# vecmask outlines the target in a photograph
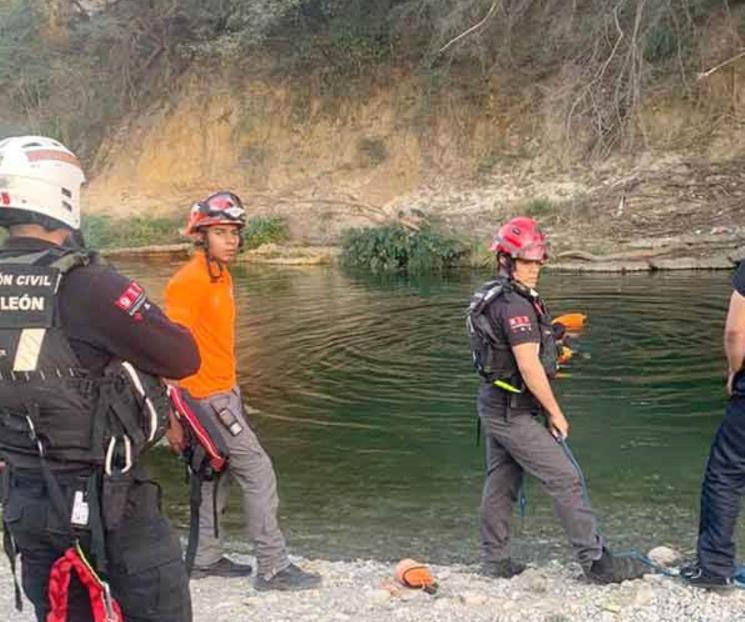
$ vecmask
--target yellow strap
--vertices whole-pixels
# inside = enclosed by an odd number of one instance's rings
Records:
[[[76,540],[75,546],[78,554],[80,558],[86,566],[90,571],[94,577],[100,584],[104,583],[103,581],[96,572],[92,565],[87,558],[80,545],[79,540]]]
[[[494,385],[508,392],[520,394],[522,391],[514,386],[502,380],[494,380]]]

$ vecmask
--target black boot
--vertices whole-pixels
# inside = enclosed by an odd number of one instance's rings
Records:
[[[279,591],[296,591],[319,588],[322,580],[319,574],[304,571],[294,564],[291,564],[271,577],[257,576],[254,582],[254,588],[258,591],[278,590]]]
[[[520,574],[526,569],[525,565],[507,558],[507,559],[492,561],[487,561],[483,563],[479,572],[481,575],[492,578],[511,578]]]
[[[633,557],[627,556],[615,556],[604,547],[601,558],[584,567],[583,569],[588,580],[599,584],[620,583],[627,580],[637,579],[650,572],[649,568],[641,561]]]
[[[704,569],[697,563],[680,568],[680,577],[690,586],[708,589],[728,589],[735,586],[734,581],[732,578],[714,574]]]
[[[211,576],[230,578],[237,577],[244,577],[252,574],[252,567],[248,564],[241,564],[233,561],[223,556],[219,561],[210,566],[204,567],[194,567],[190,575],[191,579],[199,579]]]

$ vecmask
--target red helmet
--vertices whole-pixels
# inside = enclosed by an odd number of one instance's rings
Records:
[[[229,224],[238,225],[239,229],[246,225],[246,215],[245,210],[239,197],[231,192],[221,191],[211,195],[204,200],[196,203],[192,206],[184,235],[192,235],[207,227],[222,224]]]
[[[491,252],[504,253],[515,259],[521,259],[531,261],[546,261],[548,258],[546,237],[540,230],[536,221],[528,217],[517,217],[510,220],[499,229],[495,239],[490,248]]]

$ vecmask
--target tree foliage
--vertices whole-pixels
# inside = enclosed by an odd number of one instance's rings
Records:
[[[380,66],[404,65],[422,77],[423,95],[443,87],[462,91],[465,97],[479,96],[487,79],[498,74],[514,92],[538,92],[536,104],[563,124],[566,140],[581,143],[590,155],[602,157],[615,148],[633,146],[639,137],[637,116],[646,96],[666,88],[693,94],[695,73],[704,69],[701,31],[717,16],[732,16],[737,7],[724,0],[434,0],[0,0],[0,127],[49,132],[90,153],[118,117],[172,90],[176,78],[193,64],[240,65],[258,54],[275,59],[277,72],[301,79],[314,76],[334,93],[345,93],[350,80],[370,78]],[[721,54],[733,53],[743,45],[739,28]]]
[[[264,35],[277,19],[299,3],[295,0],[99,0],[89,11],[73,0],[4,0],[0,5],[0,88],[4,125],[29,131],[52,133],[84,153],[94,149],[111,123],[123,114],[136,108],[151,97],[167,93],[177,77],[198,57],[238,56],[243,50],[260,44]]]

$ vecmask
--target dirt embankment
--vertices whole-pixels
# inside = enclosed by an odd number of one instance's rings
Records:
[[[122,125],[99,151],[87,199],[93,211],[115,215],[184,213],[194,200],[218,188],[231,188],[244,197],[252,213],[286,217],[294,243],[333,246],[345,228],[380,223],[402,217],[431,220],[450,233],[485,241],[501,219],[525,211],[539,219],[553,236],[554,252],[563,262],[597,264],[593,256],[623,253],[616,261],[664,259],[730,256],[745,244],[740,228],[745,182],[745,83],[745,59],[706,79],[707,109],[684,100],[652,102],[639,120],[646,146],[635,153],[589,164],[570,151],[555,129],[560,120],[530,108],[531,102],[502,90],[497,79],[481,87],[479,98],[470,102],[462,93],[441,93],[424,102],[421,84],[404,70],[391,71],[388,79],[342,98],[324,98],[307,85],[300,87],[258,75],[191,74],[175,87],[170,98]],[[654,241],[671,237],[667,250]]]

